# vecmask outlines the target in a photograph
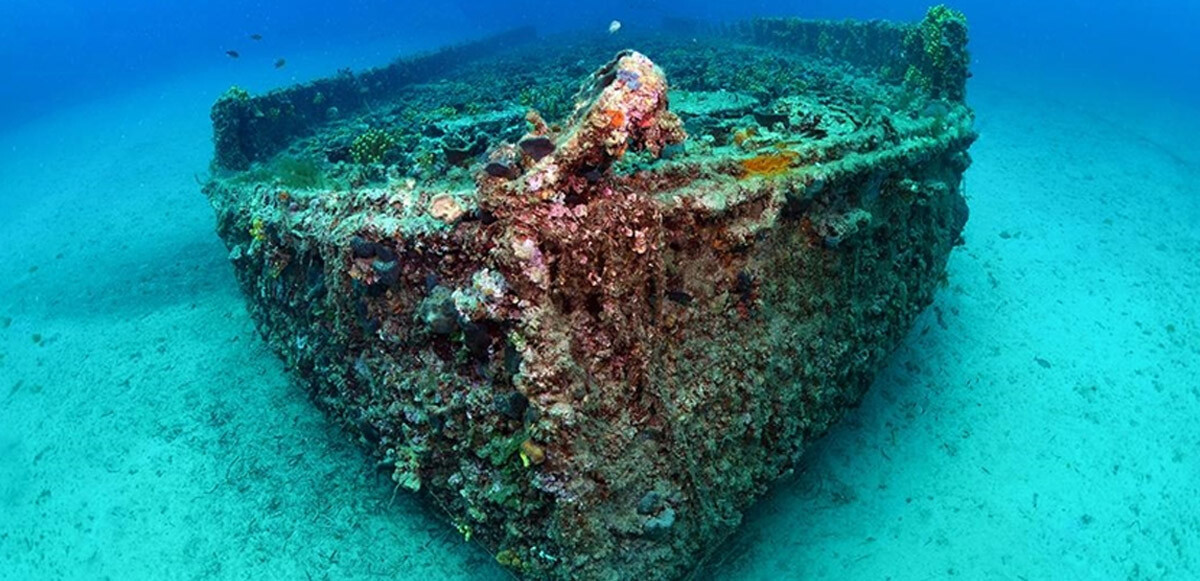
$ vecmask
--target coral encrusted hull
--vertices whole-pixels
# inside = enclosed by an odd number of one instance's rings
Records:
[[[945,278],[946,261],[968,217],[961,184],[975,132],[964,96],[966,32],[961,15],[942,9],[918,24],[761,20],[679,36],[541,39],[528,30],[256,97],[234,89],[214,105],[215,177],[204,187],[258,328],[314,399],[387,466],[398,485],[427,496],[463,534],[517,574],[550,579],[673,579],[687,574],[739,524],[742,512],[859,398]]]

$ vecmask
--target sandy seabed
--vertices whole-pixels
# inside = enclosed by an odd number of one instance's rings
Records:
[[[1191,579],[1200,574],[1200,219],[1200,110],[1156,96],[1110,92],[1112,88],[980,73],[969,94],[981,133],[966,180],[972,220],[950,263],[949,282],[865,398],[747,517],[739,533],[711,557],[696,577],[720,579]],[[326,421],[255,334],[198,183],[211,157],[208,105],[229,83],[213,70],[60,112],[0,136],[0,508],[0,579],[505,579],[506,572],[381,474],[346,435]]]

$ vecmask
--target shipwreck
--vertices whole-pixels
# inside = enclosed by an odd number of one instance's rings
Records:
[[[206,193],[257,327],[311,397],[364,446],[401,486],[425,496],[465,538],[478,543],[516,575],[554,579],[672,579],[685,575],[738,526],[743,511],[858,399],[945,279],[946,262],[969,216],[961,185],[976,134],[966,98],[967,30],[962,14],[937,6],[918,23],[759,19],[717,27],[683,24],[655,33],[542,38],[527,29],[257,96],[233,88],[213,106],[215,157]]]

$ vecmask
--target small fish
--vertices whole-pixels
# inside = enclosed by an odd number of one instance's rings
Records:
[[[240,55],[237,51],[233,50],[229,50],[225,51],[225,53],[228,57],[235,59],[239,58],[241,56]]]
[[[613,20],[608,27],[608,31],[610,34],[614,34],[619,31],[622,26],[621,22],[617,20]]]
[[[263,37],[262,36],[261,34],[256,33],[248,35],[250,39],[256,41],[261,41]]]
[[[286,60],[283,58],[278,58],[274,63],[274,68],[279,69],[283,68],[286,64]]]

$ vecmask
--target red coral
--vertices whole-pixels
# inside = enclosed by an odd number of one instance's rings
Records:
[[[608,115],[611,127],[616,128],[620,128],[624,126],[625,122],[625,116],[623,112],[619,110],[606,110],[604,113]]]

